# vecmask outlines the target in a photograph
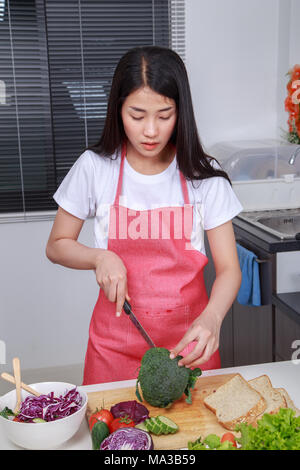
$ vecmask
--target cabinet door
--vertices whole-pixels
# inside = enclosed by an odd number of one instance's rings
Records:
[[[275,310],[275,344],[276,356],[281,358],[281,360],[285,360],[300,359],[300,324],[292,320],[288,315],[284,313],[276,307]],[[292,358],[293,353],[297,356]]]
[[[244,306],[235,301],[232,308],[233,314],[232,323],[233,321],[234,366],[239,366],[271,362],[273,361],[273,350],[272,305],[268,305],[259,307]]]

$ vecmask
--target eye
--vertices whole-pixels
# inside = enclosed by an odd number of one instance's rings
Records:
[[[143,119],[143,117],[137,117],[131,116],[133,120],[134,120],[138,121]]]
[[[160,117],[161,120],[166,120],[170,119],[171,116],[167,116],[169,117]]]

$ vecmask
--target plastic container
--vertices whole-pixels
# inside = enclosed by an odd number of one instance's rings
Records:
[[[283,143],[279,141],[269,139],[264,141],[248,141],[222,142],[215,144],[208,152],[218,160],[229,175],[232,181],[258,180],[282,178],[285,175],[293,174],[296,177],[300,177],[300,158],[298,157],[293,165],[289,165],[289,160],[292,154],[299,146],[294,144]]]
[[[288,164],[292,153],[300,146],[270,139],[258,140],[223,142],[217,143],[210,148],[208,153],[217,159],[223,168],[228,174],[233,184],[233,188],[245,211],[297,208],[300,207],[300,154],[296,159],[294,165]]]

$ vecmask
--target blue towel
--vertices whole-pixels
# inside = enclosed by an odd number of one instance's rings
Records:
[[[242,275],[242,280],[240,288],[237,296],[237,300],[241,305],[260,306],[261,304],[261,297],[260,286],[259,269],[255,254],[245,248],[241,246],[237,242],[237,251],[241,269]]]

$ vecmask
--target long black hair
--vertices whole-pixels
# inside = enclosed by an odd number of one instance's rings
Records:
[[[188,180],[200,180],[211,177],[218,176],[224,177],[230,182],[228,175],[222,170],[211,165],[212,160],[217,160],[205,153],[201,144],[196,125],[188,77],[184,63],[178,54],[171,49],[155,46],[144,46],[130,49],[120,60],[115,70],[112,82],[108,103],[106,120],[102,134],[98,143],[87,148],[102,156],[113,158],[116,150],[120,148],[126,137],[121,116],[121,107],[128,95],[142,87],[146,86],[159,94],[174,100],[176,104],[178,118],[170,141],[176,148],[176,155],[178,168]]]

